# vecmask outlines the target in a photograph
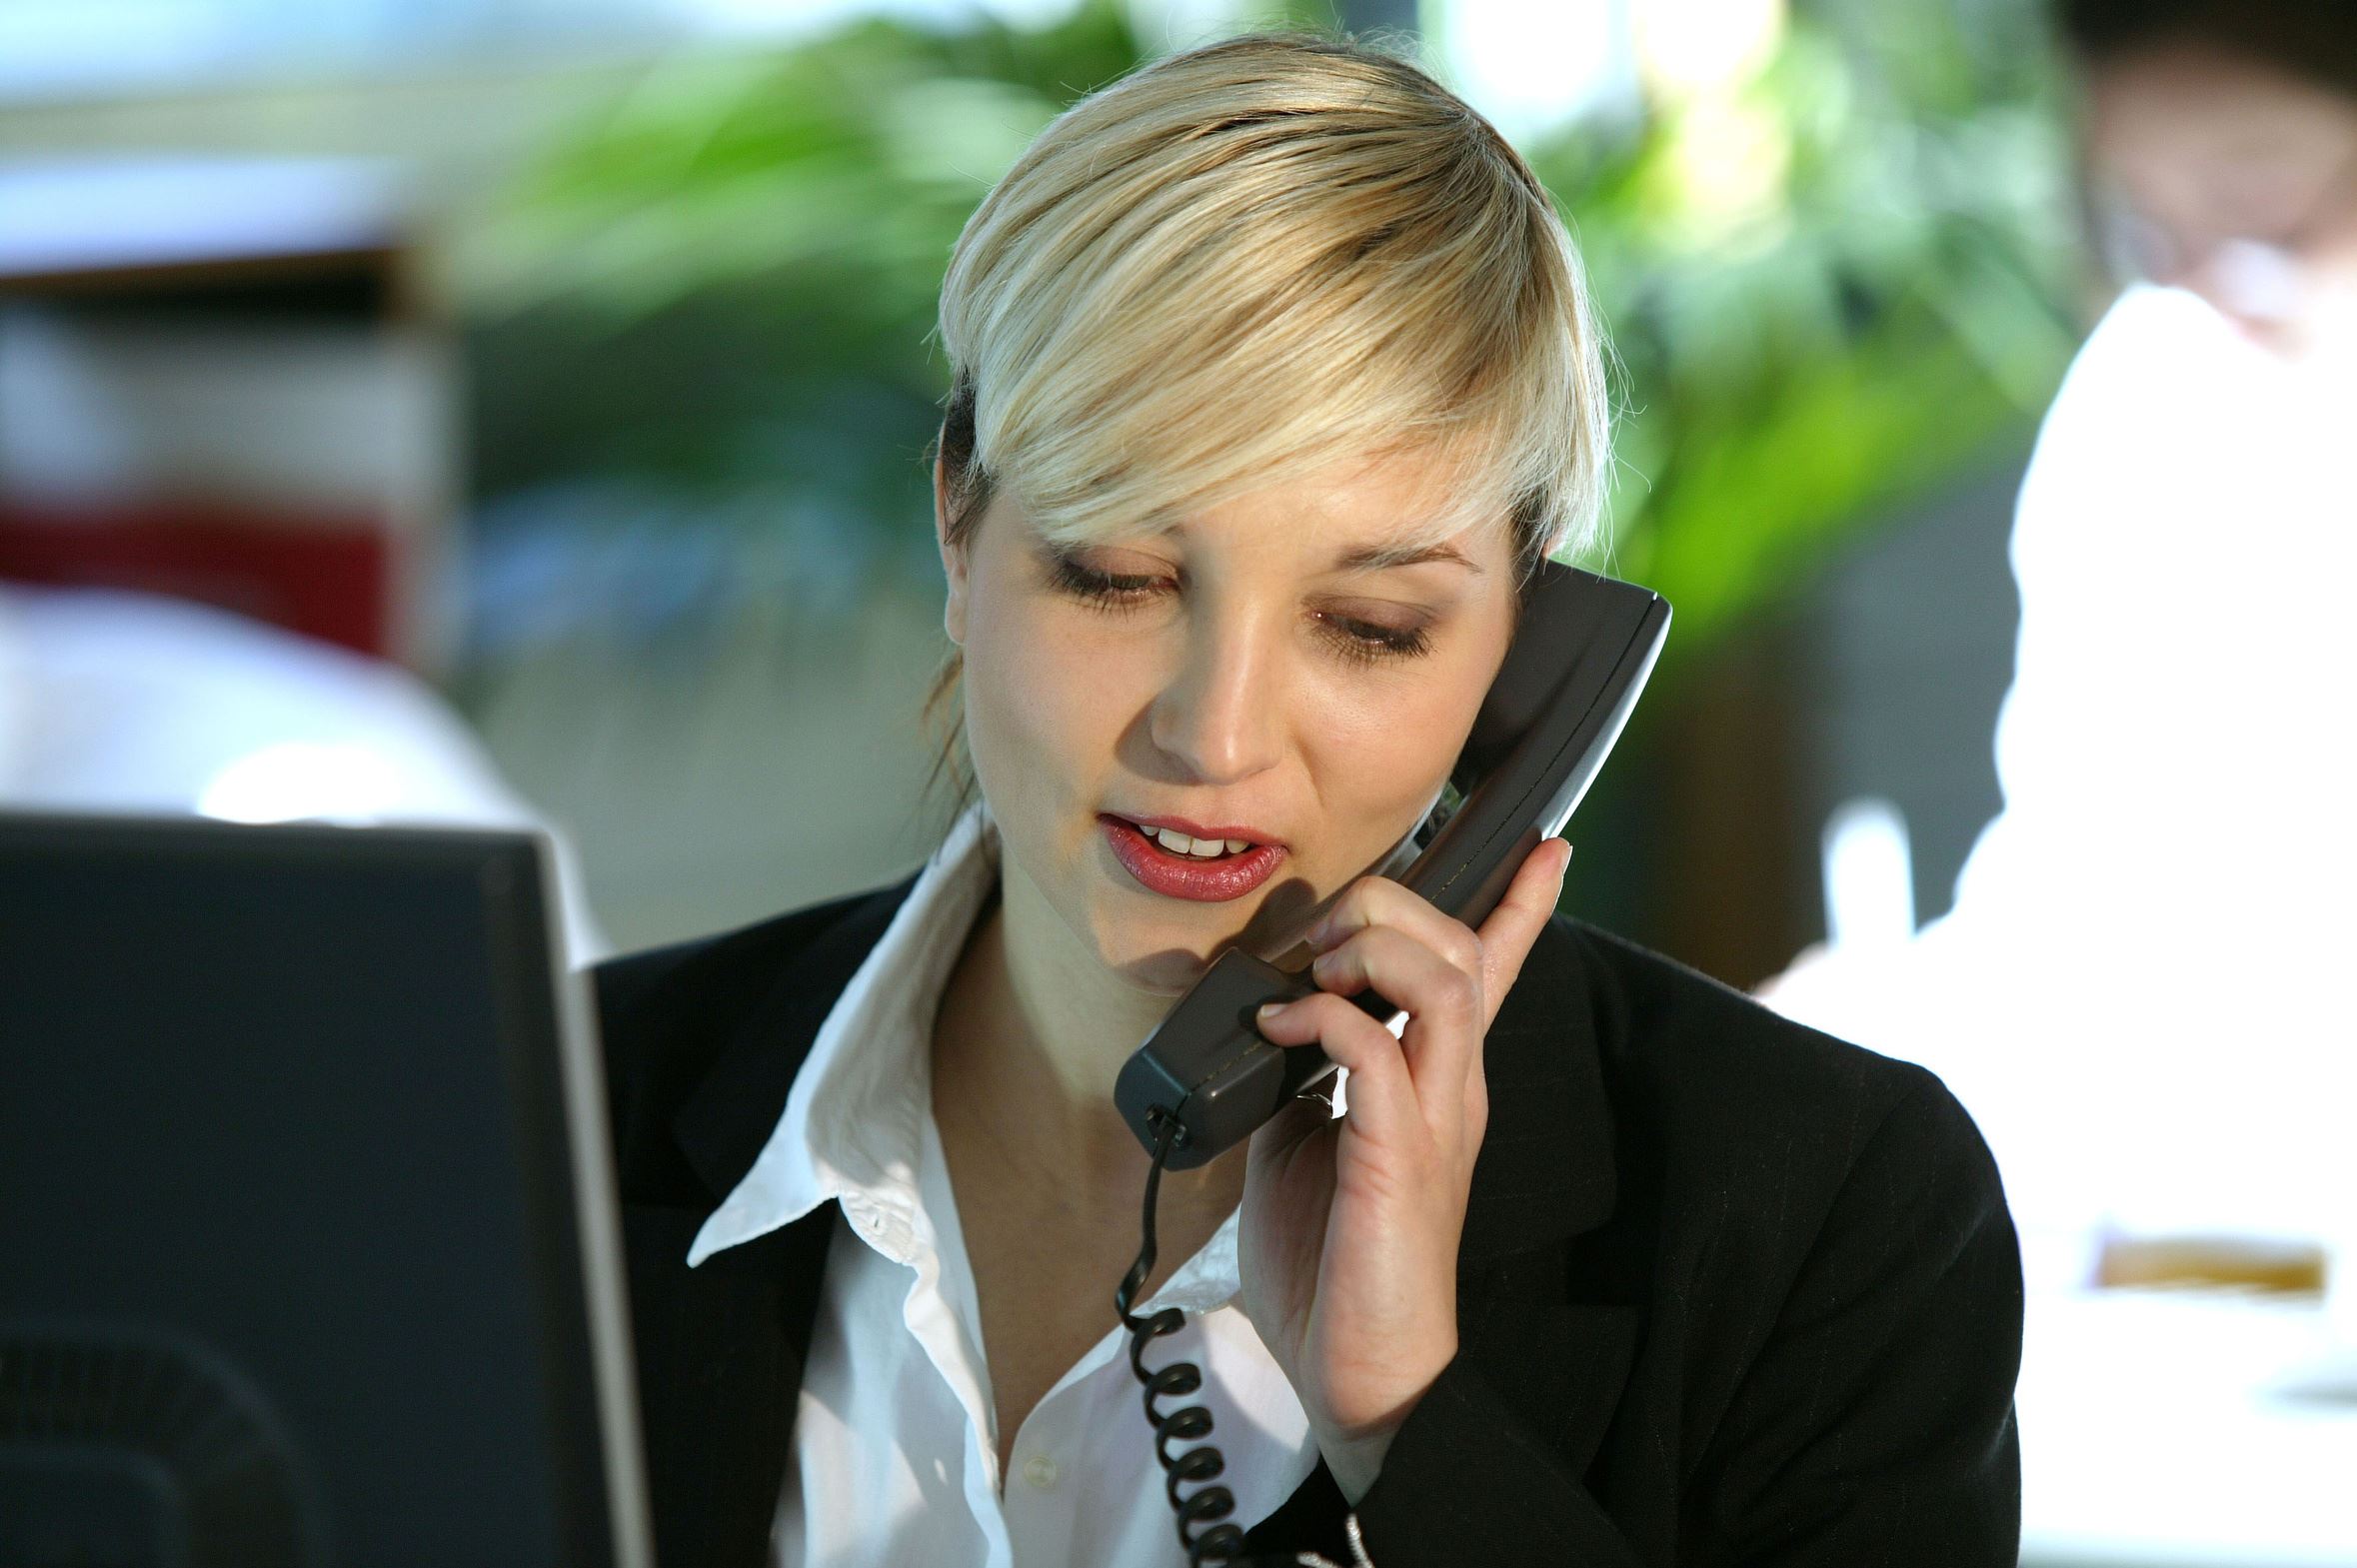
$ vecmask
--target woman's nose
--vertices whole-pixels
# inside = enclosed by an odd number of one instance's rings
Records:
[[[1190,631],[1184,658],[1154,705],[1149,732],[1160,751],[1179,764],[1191,779],[1206,784],[1232,784],[1274,765],[1281,728],[1281,683],[1264,636],[1238,619],[1207,618]]]

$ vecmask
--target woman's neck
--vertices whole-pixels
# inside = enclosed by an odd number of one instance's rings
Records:
[[[1120,1068],[1176,1000],[1124,982],[1078,944],[1020,872],[1010,871],[978,919],[945,988],[932,1039],[937,1119],[947,1111],[988,1133],[1007,1167],[1030,1179],[1069,1184],[1065,1190],[1114,1194],[1132,1204],[1148,1158],[1113,1104],[1113,1090]],[[1229,1209],[1241,1192],[1241,1150],[1235,1158],[1165,1176],[1165,1203]]]

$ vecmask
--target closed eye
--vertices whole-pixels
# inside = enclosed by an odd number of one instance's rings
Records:
[[[1114,612],[1141,607],[1174,583],[1159,575],[1107,573],[1090,567],[1072,555],[1052,551],[1047,557],[1050,580],[1055,590],[1094,608]],[[1431,643],[1427,626],[1391,627],[1331,611],[1318,611],[1312,616],[1329,648],[1350,663],[1366,665],[1389,659],[1415,658],[1429,652]]]
[[[1049,557],[1051,577],[1056,588],[1076,599],[1106,607],[1118,607],[1139,603],[1152,596],[1155,585],[1162,580],[1150,575],[1109,574],[1090,569],[1073,556],[1057,553]]]

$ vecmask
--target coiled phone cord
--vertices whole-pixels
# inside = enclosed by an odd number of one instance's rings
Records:
[[[1213,1426],[1210,1410],[1198,1404],[1164,1413],[1156,1403],[1161,1398],[1182,1398],[1202,1387],[1200,1368],[1183,1360],[1150,1371],[1142,1358],[1152,1340],[1178,1332],[1185,1322],[1182,1310],[1167,1307],[1142,1317],[1131,1310],[1153,1269],[1157,1255],[1156,1222],[1160,1180],[1170,1152],[1184,1142],[1184,1130],[1178,1118],[1157,1107],[1148,1114],[1158,1134],[1144,1195],[1141,1251],[1114,1294],[1117,1309],[1132,1335],[1130,1365],[1144,1388],[1144,1411],[1156,1434],[1157,1457],[1167,1473],[1166,1491],[1175,1513],[1178,1539],[1191,1568],[1341,1568],[1323,1556],[1309,1552],[1272,1557],[1246,1555],[1244,1530],[1226,1519],[1235,1506],[1232,1494],[1224,1485],[1206,1484],[1182,1498],[1178,1489],[1183,1482],[1213,1483],[1224,1468],[1224,1457],[1206,1440]],[[1354,1515],[1344,1522],[1352,1562],[1359,1568],[1370,1568]],[[1197,1445],[1175,1456],[1170,1444],[1192,1441]]]
[[[1157,1107],[1149,1116],[1157,1128],[1157,1140],[1145,1189],[1141,1251],[1115,1293],[1116,1306],[1131,1334],[1130,1365],[1144,1388],[1145,1414],[1155,1430],[1156,1456],[1167,1473],[1166,1489],[1190,1568],[1245,1564],[1244,1532],[1227,1518],[1235,1506],[1231,1491],[1214,1480],[1224,1469],[1224,1457],[1207,1440],[1213,1425],[1210,1410],[1198,1404],[1168,1411],[1158,1408],[1160,1399],[1184,1399],[1202,1386],[1200,1368],[1183,1359],[1150,1371],[1143,1357],[1152,1340],[1178,1332],[1185,1324],[1184,1312],[1172,1306],[1141,1316],[1132,1307],[1152,1271],[1157,1257],[1156,1222],[1160,1180],[1169,1154],[1185,1136],[1179,1120]],[[1196,1444],[1182,1453],[1173,1453],[1173,1442],[1192,1442]],[[1206,1483],[1182,1498],[1181,1484]]]

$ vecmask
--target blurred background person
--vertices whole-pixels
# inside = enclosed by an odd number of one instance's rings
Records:
[[[2346,789],[2357,638],[2343,593],[2357,558],[2357,494],[2346,443],[2357,422],[2357,9],[2328,0],[2066,0],[2059,19],[2084,72],[2083,144],[2092,206],[2111,249],[2140,275],[2088,342],[2047,421],[2020,500],[2010,551],[2023,602],[2016,671],[1996,737],[2005,806],[1971,850],[1951,910],[1904,947],[1814,951],[1764,989],[1787,1012],[1935,1066],[1988,1122],[2025,1226],[2046,1228],[2063,1278],[2094,1274],[2107,1234],[2208,1233],[2334,1246],[2339,1278],[2357,1288],[2357,1167],[2348,1127],[2357,1096],[2357,1029],[2339,999],[2356,932],[2357,847]]]

